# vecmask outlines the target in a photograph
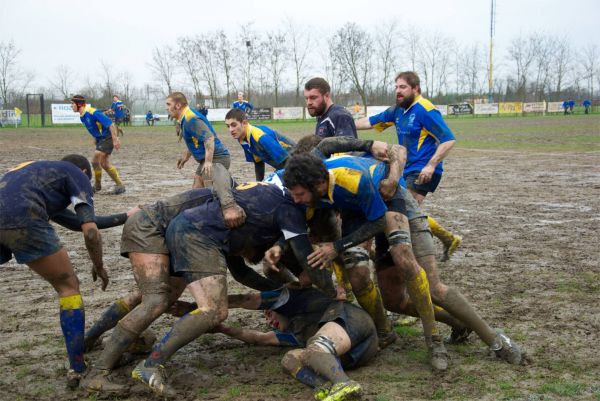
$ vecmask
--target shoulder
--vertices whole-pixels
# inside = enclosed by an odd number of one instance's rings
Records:
[[[347,117],[352,119],[352,116],[349,111],[348,111],[343,107],[335,104],[333,105],[332,105],[329,111],[329,115],[331,119],[338,118],[347,118]]]
[[[437,110],[431,101],[422,97],[418,100],[418,101],[416,105],[419,105],[424,111],[429,112],[433,110]]]

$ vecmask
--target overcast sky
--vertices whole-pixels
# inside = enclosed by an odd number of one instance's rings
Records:
[[[326,46],[326,36],[350,20],[370,30],[388,17],[395,17],[403,24],[419,26],[428,31],[438,30],[465,45],[476,43],[487,44],[489,36],[490,0],[431,0],[422,2],[393,0],[331,1],[322,0],[280,1],[227,0],[223,1],[128,1],[0,0],[0,41],[12,40],[22,52],[19,59],[21,68],[35,73],[37,85],[47,86],[57,66],[63,64],[79,71],[78,78],[89,75],[93,80],[100,70],[98,63],[101,58],[114,66],[116,71],[130,71],[137,85],[153,80],[147,64],[151,59],[152,49],[156,46],[175,44],[177,37],[220,29],[237,34],[240,25],[253,22],[257,30],[272,30],[283,26],[283,17],[288,16],[300,23],[305,23],[321,31],[319,45]],[[590,42],[600,45],[600,0],[497,0],[496,47],[499,57],[503,55],[509,41],[519,33],[542,32],[566,36],[580,48]]]

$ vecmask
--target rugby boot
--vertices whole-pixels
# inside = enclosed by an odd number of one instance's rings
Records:
[[[396,332],[392,329],[392,330],[381,333],[378,333],[378,345],[380,350],[384,349],[395,342],[397,340],[398,336]]]
[[[161,364],[154,367],[145,367],[145,360],[142,360],[134,369],[131,374],[132,378],[136,379],[144,383],[159,395],[168,397],[175,396],[177,393],[168,386],[165,369]]]
[[[124,185],[116,185],[113,190],[112,195],[117,195],[122,194],[126,192],[126,189]]]
[[[343,401],[348,400],[357,399],[361,396],[362,392],[362,388],[360,384],[356,381],[350,380],[351,381],[337,383],[332,386],[330,390],[328,395],[322,401]]]
[[[321,401],[325,399],[329,394],[332,386],[331,382],[328,382],[316,388],[314,394],[314,399],[317,401]]]
[[[75,372],[72,368],[67,371],[66,378],[66,387],[71,390],[72,390],[76,389],[79,385],[79,384],[83,377],[84,373]]]
[[[490,348],[495,353],[497,357],[502,359],[511,364],[517,365],[523,363],[523,356],[520,347],[500,330],[501,329],[496,329],[497,336],[494,342]]]
[[[102,188],[101,182],[97,181],[96,181],[94,185],[93,190],[94,193],[99,192],[103,189]]]
[[[92,368],[83,380],[82,385],[88,392],[99,393],[123,393],[127,388],[127,386],[113,383],[110,376],[111,371],[107,369]]]
[[[431,339],[430,343],[428,346],[431,358],[431,365],[435,371],[445,371],[448,366],[448,355],[442,340],[440,336],[434,335]]]
[[[464,327],[453,327],[450,335],[444,339],[444,343],[452,345],[461,344],[467,342],[469,336],[472,331],[470,328]]]
[[[460,245],[462,241],[462,237],[458,235],[454,234],[453,233],[451,240],[446,242],[443,242],[443,255],[441,261],[448,261],[452,255]]]

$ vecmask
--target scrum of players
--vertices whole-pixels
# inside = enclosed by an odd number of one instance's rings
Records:
[[[66,386],[100,393],[119,394],[128,387],[113,381],[112,372],[126,352],[142,347],[149,351],[130,375],[164,397],[178,394],[166,377],[167,362],[178,350],[205,333],[221,333],[251,344],[292,347],[281,358],[284,371],[313,390],[316,400],[337,401],[360,398],[362,385],[349,377],[345,371],[369,363],[380,350],[397,341],[388,311],[420,318],[432,370],[448,370],[447,345],[462,344],[474,332],[498,358],[514,365],[525,360],[519,346],[500,330],[486,322],[459,289],[443,283],[438,270],[433,237],[441,239],[447,260],[460,244],[461,237],[448,231],[420,209],[427,194],[435,191],[443,174],[443,162],[456,140],[434,105],[421,95],[419,77],[413,72],[401,72],[395,79],[396,104],[379,114],[354,120],[348,110],[332,102],[330,85],[322,78],[314,78],[305,83],[304,96],[309,114],[317,119],[315,132],[296,143],[268,126],[251,124],[248,113],[252,106],[241,93],[224,120],[229,133],[241,145],[246,161],[254,164],[256,182],[236,183],[230,176],[231,155],[204,114],[190,107],[184,94],[176,91],[166,98],[166,108],[187,148],[176,164],[179,169],[193,156],[198,164],[191,190],[113,215],[95,215],[93,193],[102,190],[101,178],[103,169],[115,183],[113,194],[126,192],[118,171],[110,162],[110,154],[121,146],[116,125],[100,111],[88,106],[83,96],[72,97],[72,107],[97,143],[91,163],[81,155],[66,155],[61,161],[29,161],[10,170],[0,178],[0,265],[15,257],[51,284],[59,297],[59,317],[69,361]],[[117,298],[85,332],[85,312],[78,280],[66,251],[49,220],[75,231],[81,231],[92,263],[92,277],[105,290],[110,280],[103,264],[101,229],[123,224],[120,253],[130,260],[134,279],[130,292]],[[271,330],[266,332],[226,325],[229,307],[263,311]],[[357,129],[383,129],[394,125],[399,144],[357,139]],[[148,339],[146,330],[164,312],[179,318],[161,339]],[[227,271],[249,291],[240,295],[227,295]],[[102,335],[111,330],[98,359],[85,363],[84,353],[96,348]],[[190,303],[177,300],[186,288],[196,302]],[[439,324],[451,326],[450,337],[441,338]],[[247,265],[262,262],[262,274]],[[276,171],[265,178],[265,163]]]

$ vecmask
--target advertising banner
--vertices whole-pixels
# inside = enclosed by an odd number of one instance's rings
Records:
[[[519,114],[523,112],[523,103],[521,102],[506,102],[502,103],[499,103],[499,113],[502,114]]]
[[[303,107],[273,107],[273,120],[299,119],[303,119]]]
[[[454,104],[448,105],[448,114],[453,115],[464,115],[473,114],[473,110],[472,106],[468,103],[463,103],[459,104]]]
[[[479,115],[499,114],[498,113],[499,107],[498,103],[476,103],[475,106],[474,110],[474,114]]]
[[[448,113],[448,106],[446,105],[435,105],[436,109],[439,111],[442,116],[446,116]]]
[[[547,105],[547,112],[551,113],[558,112],[564,112],[563,106],[563,102],[548,102]]]
[[[546,107],[546,103],[542,101],[543,102],[535,102],[523,103],[523,112],[528,113],[541,113],[545,112]]]
[[[271,108],[254,108],[249,114],[249,119],[252,120],[268,120],[272,119]]]
[[[208,110],[207,119],[211,122],[224,122],[225,120],[225,116],[230,109],[228,108],[209,108]]]
[[[78,112],[73,112],[70,103],[68,104],[51,104],[52,124],[81,124],[80,116]]]
[[[14,110],[0,110],[0,125],[2,126],[17,125],[21,123],[21,113],[17,112],[18,109]]]
[[[390,106],[367,106],[367,114],[366,112],[367,117],[372,117],[370,116],[376,115],[383,112],[383,111],[387,110]]]

